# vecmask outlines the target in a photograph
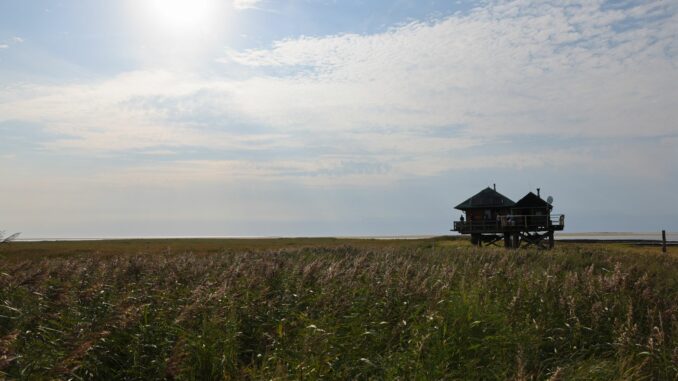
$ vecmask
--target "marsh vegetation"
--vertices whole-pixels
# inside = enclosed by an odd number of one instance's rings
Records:
[[[433,240],[349,240],[327,239],[267,240],[178,240],[30,243],[13,243],[0,250],[0,378],[16,379],[424,379],[543,380],[677,379],[678,371],[678,258],[672,253],[662,255],[651,249],[609,244],[564,244],[551,251],[508,250],[472,247],[465,240],[441,239]]]

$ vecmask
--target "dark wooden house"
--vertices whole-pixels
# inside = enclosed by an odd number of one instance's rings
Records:
[[[537,194],[530,192],[516,203],[496,191],[496,187],[488,187],[455,207],[464,213],[459,221],[454,222],[453,231],[471,235],[471,243],[479,245],[491,245],[503,240],[505,247],[518,248],[522,245],[527,246],[533,245],[544,248],[554,246],[554,231],[563,230],[564,226],[564,215],[551,215],[552,205],[541,198],[538,189]]]
[[[455,230],[463,234],[472,234],[472,238],[475,242],[476,234],[486,232],[495,232],[499,227],[500,218],[509,214],[511,209],[516,203],[495,190],[497,189],[488,187],[456,206],[455,208],[464,212],[465,218],[462,216],[461,220],[455,223]]]
[[[550,213],[552,209],[552,205],[549,204],[539,196],[530,191],[528,194],[521,199],[512,207],[511,212],[512,215],[516,224],[532,227],[543,228],[548,227]]]

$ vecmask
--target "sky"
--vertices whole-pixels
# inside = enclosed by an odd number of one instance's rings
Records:
[[[499,192],[516,201],[537,187],[554,198],[554,213],[565,213],[566,232],[678,230],[678,1],[586,1],[290,0],[51,0],[4,0],[0,2],[0,230],[23,232],[23,237],[282,236],[447,234],[459,213],[454,206],[493,183]]]

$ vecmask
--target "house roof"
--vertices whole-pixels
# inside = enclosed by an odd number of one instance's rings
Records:
[[[547,208],[550,210],[552,209],[552,205],[549,204],[543,199],[532,192],[530,192],[522,198],[517,202],[515,203],[514,208]]]
[[[513,201],[499,193],[495,190],[489,187],[487,187],[475,195],[455,207],[457,209],[462,210],[493,207],[511,207],[515,205]]]

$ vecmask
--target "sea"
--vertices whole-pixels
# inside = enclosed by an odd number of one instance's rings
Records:
[[[649,242],[662,240],[661,232],[556,232],[555,239],[562,241],[645,241]],[[84,237],[20,237],[16,241],[21,242],[56,241],[88,241],[111,240],[146,239],[263,239],[286,238],[297,238],[299,237],[275,236],[136,236]],[[337,236],[327,235],[322,237],[346,238],[355,239],[401,239],[405,240],[414,239],[426,239],[441,236],[433,234],[422,234],[418,235],[376,235],[354,236]],[[666,238],[667,242],[678,243],[678,232],[666,232]]]

